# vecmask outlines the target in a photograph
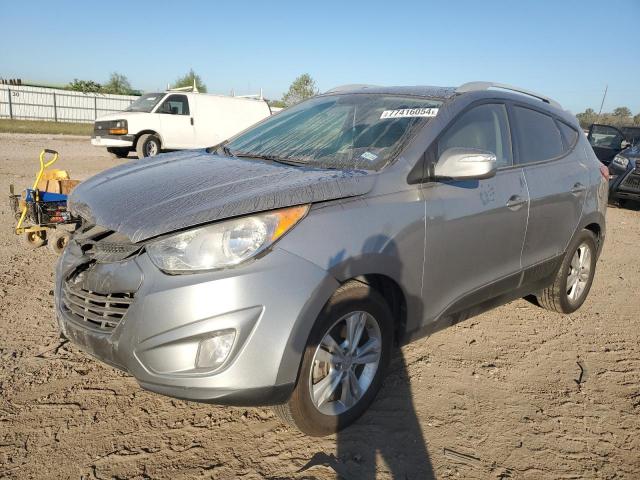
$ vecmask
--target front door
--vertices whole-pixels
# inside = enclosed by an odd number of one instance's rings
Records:
[[[619,129],[608,125],[592,124],[589,130],[588,139],[598,159],[607,166],[612,160],[623,148],[622,142],[625,138],[623,134]]]
[[[195,135],[192,106],[187,96],[182,94],[172,94],[166,98],[155,112],[160,115],[161,135],[163,144],[162,149],[181,149],[194,148]]]
[[[423,187],[427,214],[425,264],[423,296],[427,320],[433,320],[445,313],[457,313],[480,301],[495,297],[517,287],[521,270],[521,252],[527,226],[528,196],[522,170],[513,164],[509,124],[505,105],[492,103],[479,105],[461,114],[445,131],[438,141],[434,157],[438,158],[446,149],[454,147],[473,148],[496,153],[498,170],[494,177],[480,180],[431,182]]]

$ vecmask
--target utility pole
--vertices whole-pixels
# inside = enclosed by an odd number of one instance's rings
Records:
[[[601,104],[600,109],[598,113],[598,120],[600,116],[602,111],[608,89],[608,83],[605,87],[605,88]]]

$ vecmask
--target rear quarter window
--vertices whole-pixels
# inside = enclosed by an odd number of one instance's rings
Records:
[[[516,136],[518,145],[519,159],[519,163],[530,163],[547,160],[560,156],[564,153],[564,147],[562,137],[554,119],[550,116],[529,108],[514,106],[514,115],[516,122]]]
[[[567,151],[573,148],[577,141],[578,137],[578,132],[573,128],[563,122],[557,122],[559,128],[564,138],[566,146]]]

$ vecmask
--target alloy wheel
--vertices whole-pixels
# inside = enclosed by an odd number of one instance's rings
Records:
[[[571,261],[566,284],[567,289],[566,293],[570,302],[574,303],[580,299],[589,281],[591,272],[591,263],[592,253],[590,248],[586,243],[582,243],[576,250]]]
[[[314,353],[309,380],[309,392],[314,406],[324,415],[340,415],[353,407],[363,396],[371,385],[380,364],[382,341],[380,328],[375,318],[367,312],[357,311],[343,316],[327,331]]]
[[[157,142],[152,141],[148,141],[146,147],[147,156],[153,156],[157,155],[158,151],[158,147],[156,143]]]

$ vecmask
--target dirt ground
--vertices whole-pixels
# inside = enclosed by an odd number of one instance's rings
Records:
[[[640,211],[609,207],[607,240],[589,299],[579,311],[567,317],[549,313],[520,300],[409,345],[397,353],[385,385],[374,405],[357,424],[335,437],[312,439],[282,424],[267,408],[232,408],[179,401],[142,391],[132,378],[96,361],[69,344],[60,345],[54,318],[52,287],[55,257],[44,248],[32,252],[23,248],[11,230],[14,220],[5,201],[0,204],[0,478],[137,478],[352,479],[499,478],[506,479],[577,478],[640,479]],[[91,147],[87,138],[0,134],[0,192],[7,192],[10,182],[21,188],[32,182],[40,149],[46,146],[61,151],[60,164],[80,180],[117,163],[104,150]]]

